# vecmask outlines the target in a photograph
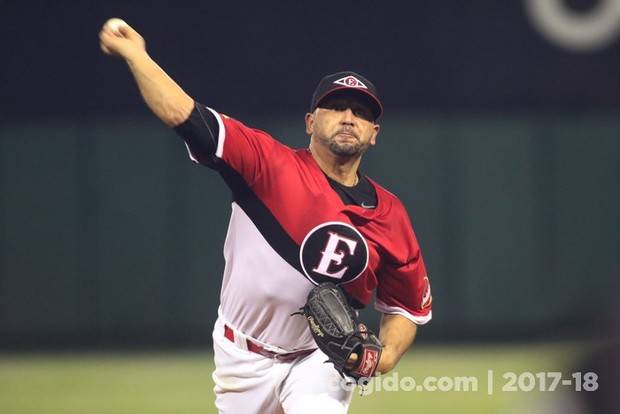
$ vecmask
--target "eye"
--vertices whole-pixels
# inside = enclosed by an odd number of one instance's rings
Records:
[[[344,111],[350,108],[353,114],[357,117],[361,118],[370,122],[374,121],[373,115],[369,108],[365,106],[354,103],[347,101],[342,101],[337,100],[333,101],[324,102],[321,106],[323,108],[339,112]]]
[[[346,110],[347,107],[345,103],[338,101],[327,101],[329,102],[325,102],[320,106],[323,108],[336,111],[342,111]]]
[[[355,116],[362,118],[368,121],[373,121],[373,118],[371,113],[367,108],[363,107],[355,107],[357,108],[353,108],[352,112],[353,112]]]

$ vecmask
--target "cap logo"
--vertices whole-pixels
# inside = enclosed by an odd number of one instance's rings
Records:
[[[336,84],[342,85],[347,87],[368,89],[366,85],[358,79],[355,77],[351,75],[344,77],[333,82]]]

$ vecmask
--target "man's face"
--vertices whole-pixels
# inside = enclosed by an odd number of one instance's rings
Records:
[[[365,104],[354,97],[346,96],[327,97],[312,114],[306,114],[306,132],[319,144],[328,147],[333,154],[344,157],[349,157],[363,154],[371,145],[375,145],[377,135],[379,131],[379,125],[375,124],[371,109]]]

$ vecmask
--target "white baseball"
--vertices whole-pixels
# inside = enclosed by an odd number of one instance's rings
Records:
[[[107,20],[105,24],[106,27],[116,34],[120,34],[119,29],[120,27],[124,26],[128,26],[128,24],[123,20],[119,18],[112,18],[108,20]]]

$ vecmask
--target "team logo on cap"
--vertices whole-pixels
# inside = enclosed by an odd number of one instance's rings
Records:
[[[367,243],[359,231],[349,224],[341,222],[327,222],[316,227],[307,234],[300,247],[300,259],[302,268],[305,275],[312,283],[317,284],[329,281],[338,284],[350,282],[360,276],[368,266],[369,252]]]
[[[349,87],[357,88],[361,88],[368,89],[366,85],[354,76],[350,75],[345,77],[344,77],[335,81],[334,80],[334,84],[337,84]]]

